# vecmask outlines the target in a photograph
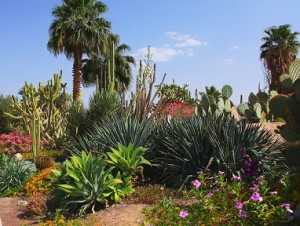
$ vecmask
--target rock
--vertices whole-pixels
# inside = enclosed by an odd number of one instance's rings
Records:
[[[22,155],[19,153],[18,153],[14,155],[14,158],[17,160],[22,160]]]

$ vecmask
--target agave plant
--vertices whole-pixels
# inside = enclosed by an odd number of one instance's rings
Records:
[[[20,161],[16,160],[12,157],[3,154],[3,155],[0,162],[0,194],[9,194],[19,190],[22,189],[30,175],[35,169],[32,168],[30,164],[26,161]]]
[[[152,164],[158,167],[158,172],[154,174],[158,176],[159,182],[164,183],[169,186],[175,187],[179,187],[184,184],[195,175],[195,173],[201,169],[209,168],[213,161],[213,149],[206,132],[208,128],[204,120],[206,118],[196,117],[188,117],[190,118],[175,119],[170,122],[164,121],[157,124],[157,134],[155,138],[155,148],[149,159]]]
[[[64,201],[64,208],[79,208],[79,215],[83,214],[88,208],[91,208],[92,212],[95,212],[94,208],[97,203],[105,204],[110,197],[113,191],[113,187],[118,184],[123,183],[121,179],[112,177],[110,175],[112,168],[106,169],[106,163],[105,165],[106,156],[100,155],[96,157],[89,153],[82,152],[80,156],[73,156],[65,162],[65,167],[62,171],[54,170],[53,171],[57,179],[56,178],[55,194]]]
[[[260,170],[264,173],[268,173],[271,166],[280,167],[283,162],[281,153],[282,147],[276,144],[276,140],[270,132],[262,130],[261,125],[247,125],[245,121],[238,123],[233,117],[222,115],[218,117],[198,116],[188,118],[173,120],[169,123],[164,121],[158,125],[157,135],[154,141],[156,145],[150,160],[154,165],[158,166],[156,175],[159,175],[159,181],[173,187],[180,187],[190,181],[190,178],[194,177],[197,171],[204,170],[209,170],[215,172],[220,171],[226,171],[228,175],[239,173],[243,167],[242,150],[244,147],[249,157],[258,159]]]
[[[111,148],[111,152],[106,153],[108,157],[107,163],[112,166],[119,170],[125,175],[129,175],[133,176],[134,175],[140,170],[142,170],[142,165],[150,165],[149,161],[143,158],[143,154],[145,153],[147,149],[142,147],[137,147],[136,149],[133,143],[129,143],[128,147],[126,147],[121,144],[119,144],[117,149]]]
[[[134,117],[125,118],[123,117],[118,117],[113,117],[104,119],[101,123],[95,124],[93,131],[83,137],[80,137],[75,143],[75,147],[69,150],[73,153],[79,153],[83,150],[87,152],[91,151],[97,153],[105,152],[110,150],[108,147],[117,148],[119,143],[125,146],[129,146],[129,143],[133,143],[135,147],[143,147],[151,149],[152,145],[152,141],[154,126],[153,122],[149,120],[139,120]]]

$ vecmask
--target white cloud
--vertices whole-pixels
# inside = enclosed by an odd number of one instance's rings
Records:
[[[208,43],[204,41],[201,41],[190,36],[191,35],[186,35],[180,34],[177,32],[166,32],[165,35],[170,38],[175,40],[179,42],[175,44],[175,47],[181,48],[185,47],[196,46],[207,45]]]
[[[201,41],[189,35],[181,34],[177,32],[166,32],[165,35],[169,38],[176,41],[174,42],[167,43],[160,46],[162,47],[150,47],[151,53],[153,56],[153,61],[160,62],[166,62],[170,61],[173,57],[177,56],[181,56],[192,57],[195,55],[194,51],[191,47],[202,46],[207,45],[207,42]],[[140,48],[132,55],[138,59],[142,58],[146,55],[147,51],[147,48]]]
[[[230,45],[229,50],[236,50],[240,49],[240,47],[236,45],[232,46],[231,47]]]
[[[160,62],[165,62],[170,61],[170,60],[173,56],[180,55],[180,52],[179,52],[172,48],[160,47],[162,48],[156,47],[150,47],[151,54],[153,55],[153,61]],[[147,48],[140,48],[135,55],[140,57],[141,56],[145,56],[147,52]]]
[[[224,60],[223,64],[226,66],[227,65],[231,65],[237,63],[235,59],[231,58],[227,58],[229,59]]]

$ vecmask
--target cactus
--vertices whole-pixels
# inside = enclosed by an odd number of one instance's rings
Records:
[[[248,98],[248,102],[246,103],[241,103],[238,107],[237,109],[239,114],[247,118],[247,120],[254,122],[266,122],[267,120],[271,120],[271,115],[269,115],[268,103],[270,98],[277,95],[277,92],[273,91],[271,91],[269,95],[265,92],[259,91],[255,96],[255,94],[251,92]]]
[[[201,115],[215,115],[217,116],[223,113],[231,113],[231,108],[232,110],[233,105],[229,98],[231,97],[232,93],[232,89],[230,85],[224,85],[222,89],[221,95],[217,97],[212,96],[205,93],[200,93],[201,95],[200,105],[197,108],[196,114]]]
[[[26,82],[23,88],[21,101],[17,101],[16,97],[13,97],[12,107],[15,111],[17,115],[7,114],[7,115],[18,120],[20,117],[23,121],[23,129],[32,136],[33,142],[37,142],[32,146],[37,157],[40,148],[39,145],[41,138],[50,142],[55,143],[57,139],[59,139],[64,136],[66,128],[66,119],[65,115],[67,111],[67,104],[70,99],[70,95],[62,93],[62,86],[61,81],[62,73],[58,74],[54,74],[53,80],[48,81],[45,87],[41,82],[37,90],[33,85]]]
[[[232,88],[230,85],[224,85],[222,89],[222,95],[225,99],[229,99],[231,97],[232,93],[233,93]]]

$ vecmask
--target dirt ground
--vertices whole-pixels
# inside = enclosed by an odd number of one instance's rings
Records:
[[[135,226],[142,222],[143,218],[142,209],[148,205],[142,204],[118,204],[112,206],[105,210],[101,210],[92,216],[95,217],[97,225],[106,226]],[[0,198],[0,218],[2,222],[2,226],[15,226],[34,225],[38,225],[38,221],[30,219],[25,219],[22,214],[23,212],[17,204],[20,199],[18,196],[14,198]],[[1,226],[1,221],[0,225]]]

